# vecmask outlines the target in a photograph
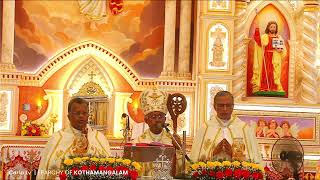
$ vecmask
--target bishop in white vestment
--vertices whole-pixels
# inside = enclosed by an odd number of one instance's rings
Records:
[[[48,179],[59,179],[58,175],[58,171],[62,169],[62,160],[69,157],[70,155],[75,156],[85,156],[89,155],[96,156],[104,156],[106,157],[110,155],[110,149],[109,144],[105,136],[101,133],[96,130],[94,130],[87,126],[88,112],[88,105],[86,101],[80,98],[75,98],[70,101],[68,108],[68,117],[70,121],[70,126],[57,132],[52,135],[44,149],[41,154],[41,160],[39,168],[37,175],[37,179],[41,180]]]
[[[262,161],[261,155],[254,131],[248,124],[242,121],[234,115],[232,115],[233,109],[233,103],[234,103],[232,94],[226,91],[222,91],[217,93],[214,100],[214,107],[218,115],[211,117],[211,120],[206,121],[204,126],[198,130],[193,143],[192,148],[191,155],[191,159],[193,162],[202,161],[212,160],[216,160],[222,158],[212,152],[216,152],[217,145],[225,139],[233,148],[237,144],[239,146],[233,149],[232,155],[237,155],[238,151],[242,151],[245,160],[249,160],[253,161],[257,163],[261,163]]]
[[[148,129],[144,132],[144,133],[134,140],[133,143],[150,143],[155,142],[163,144],[172,145],[172,140],[170,134],[165,131],[163,131],[159,134],[155,134]]]
[[[133,143],[159,143],[176,146],[172,139],[170,134],[163,129],[166,118],[166,113],[168,112],[167,107],[167,100],[168,96],[167,93],[154,88],[155,89],[150,89],[146,90],[141,94],[140,99],[140,105],[143,111],[145,116],[144,118],[149,127],[145,132],[133,141]],[[152,164],[150,163],[142,163],[142,176],[151,176]],[[177,151],[177,161],[176,172],[179,172],[181,165],[181,159],[182,157],[180,151]],[[173,135],[181,145],[179,136],[175,134]]]

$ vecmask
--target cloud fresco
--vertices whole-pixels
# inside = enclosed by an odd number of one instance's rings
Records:
[[[118,15],[112,15],[109,11],[107,17],[103,17],[98,21],[93,21],[80,13],[78,0],[69,1],[31,1],[24,0],[20,1],[16,1],[15,36],[15,44],[14,61],[18,71],[33,72],[53,56],[69,46],[87,40],[92,40],[101,44],[119,55],[133,67],[140,67],[135,70],[141,75],[145,77],[156,77],[160,75],[163,58],[164,14],[164,2],[160,1],[124,1],[124,9],[122,13]],[[155,65],[160,68],[149,73],[144,72],[149,64]]]

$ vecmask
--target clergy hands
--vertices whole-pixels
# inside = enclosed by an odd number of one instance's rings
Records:
[[[179,146],[182,147],[181,139],[179,135],[175,133],[174,132],[173,136],[177,142],[177,143],[173,140],[172,139],[172,143],[176,149],[179,149]]]

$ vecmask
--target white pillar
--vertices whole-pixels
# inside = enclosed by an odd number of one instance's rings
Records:
[[[174,67],[175,55],[175,39],[176,9],[176,0],[166,0],[165,5],[165,26],[164,31],[165,29],[164,36],[164,52],[163,69],[161,73],[161,78],[175,77]]]
[[[184,0],[186,1],[181,1],[180,18],[180,25],[179,46],[179,52],[178,73],[178,77],[181,78],[189,78],[191,77],[191,73],[189,72],[190,58],[190,47],[191,41],[190,43],[191,31],[191,23],[192,5],[192,1],[190,0]]]
[[[13,63],[14,40],[14,34],[15,14],[15,1],[13,0],[9,0],[7,1],[3,1],[3,7],[2,28],[2,48],[1,57],[0,68],[0,72],[11,72],[16,71],[15,65]]]
[[[237,0],[235,3],[236,8],[235,11],[235,26],[233,51],[233,74],[235,78],[232,83],[233,87],[233,93],[235,101],[240,101],[242,97],[245,97],[246,93],[246,74],[245,76],[246,71],[244,67],[244,65],[246,62],[248,45],[250,41],[250,39],[245,39],[246,34],[245,29],[247,14],[246,16],[247,2],[244,0]]]
[[[302,42],[302,59],[303,68],[302,68],[301,97],[303,102],[311,104],[317,104],[317,84],[320,82],[317,82],[317,77],[318,71],[316,67],[316,59],[317,37],[317,21],[318,23],[317,15],[317,11],[319,7],[319,2],[315,1],[304,1],[304,11],[303,13],[304,17],[303,21]]]

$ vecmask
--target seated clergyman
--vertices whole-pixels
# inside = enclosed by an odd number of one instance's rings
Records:
[[[105,136],[101,133],[96,130],[94,130],[87,126],[88,120],[88,102],[83,99],[79,98],[74,98],[69,102],[68,107],[68,117],[70,124],[70,126],[59,131],[53,134],[49,140],[41,154],[41,160],[39,168],[37,175],[37,179],[55,179],[59,174],[49,174],[48,172],[55,170],[58,170],[62,168],[62,159],[68,158],[70,156],[82,156],[86,155],[99,156],[110,156],[110,151],[109,144]]]

